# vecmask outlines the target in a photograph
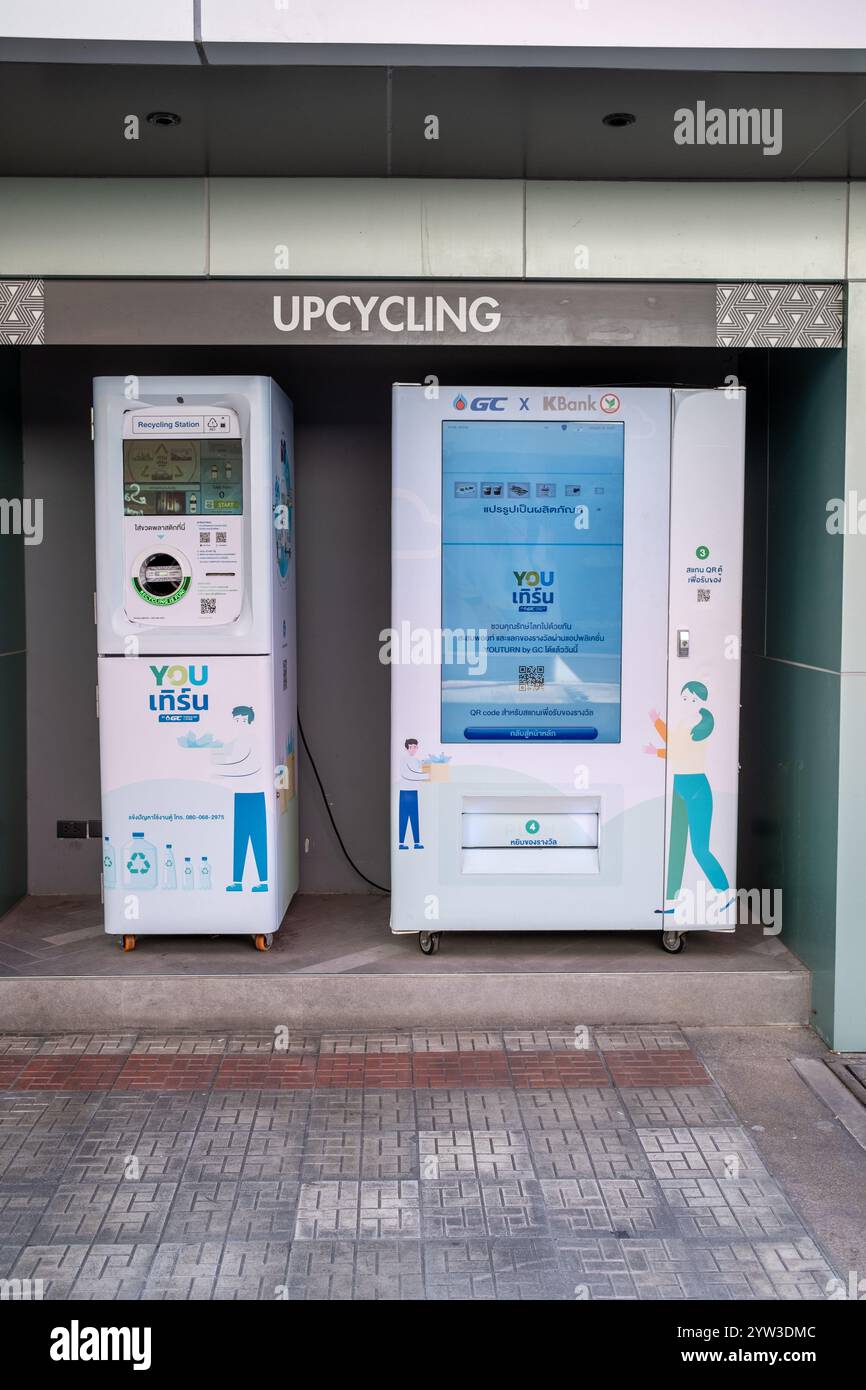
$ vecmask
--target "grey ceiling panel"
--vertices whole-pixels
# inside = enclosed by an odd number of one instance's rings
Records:
[[[8,63],[0,67],[0,122],[7,136],[0,145],[0,174],[56,176],[275,176],[581,179],[762,179],[863,177],[866,173],[866,77],[851,74],[651,72],[519,68],[241,67],[154,67]],[[765,156],[760,145],[678,145],[673,138],[675,110],[701,103],[724,110],[754,107],[782,110],[782,152]],[[142,120],[138,141],[124,139],[124,118],[169,110],[182,117],[178,126],[156,129]],[[634,113],[635,123],[619,130],[605,126],[601,118],[614,110]],[[425,119],[433,114],[439,121],[439,139],[425,139]]]

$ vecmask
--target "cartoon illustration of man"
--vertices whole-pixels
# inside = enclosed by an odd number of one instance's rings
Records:
[[[645,745],[645,753],[669,760],[673,773],[673,792],[668,859],[667,901],[675,901],[682,885],[687,846],[690,842],[695,860],[715,891],[724,892],[730,884],[722,866],[709,849],[713,812],[713,794],[706,772],[706,742],[715,727],[713,715],[706,705],[709,690],[702,682],[688,681],[681,690],[682,713],[678,722],[669,729],[657,710],[650,710],[650,718],[664,746]]]
[[[407,830],[411,828],[415,850],[424,849],[420,839],[418,792],[417,787],[420,782],[429,781],[429,772],[423,772],[418,739],[406,738],[404,745],[404,753],[400,761],[399,824],[399,850],[409,849],[405,842]]]
[[[240,892],[243,888],[243,879],[248,849],[252,850],[259,882],[250,890],[255,893],[268,892],[267,821],[265,792],[235,790],[233,814],[233,882],[227,885],[226,892]],[[234,738],[212,753],[212,760],[222,777],[240,782],[257,776],[261,771],[261,762],[255,737],[250,731],[255,719],[253,707],[240,705],[233,708],[232,716],[237,732]]]

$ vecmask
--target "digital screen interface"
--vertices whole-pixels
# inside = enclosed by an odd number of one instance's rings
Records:
[[[623,422],[471,421],[443,421],[442,446],[442,629],[441,738],[443,743],[564,742],[619,743],[621,704],[624,434]]]
[[[196,516],[214,517],[243,514],[243,470],[242,439],[147,438],[124,439],[123,445],[124,514],[128,516]]]

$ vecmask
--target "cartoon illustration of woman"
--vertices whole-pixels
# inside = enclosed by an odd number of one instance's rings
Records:
[[[712,791],[705,771],[706,743],[714,728],[713,715],[707,707],[708,689],[702,682],[688,681],[681,689],[680,697],[684,707],[682,717],[669,731],[657,710],[650,710],[650,718],[664,745],[661,749],[652,744],[644,745],[646,754],[669,759],[673,772],[673,789],[666,898],[670,901],[676,899],[682,885],[686,851],[689,840],[694,858],[715,891],[723,893],[730,885],[724,870],[709,848],[713,809]]]

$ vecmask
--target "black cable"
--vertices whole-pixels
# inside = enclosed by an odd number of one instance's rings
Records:
[[[350,855],[343,840],[332,813],[322,781],[305,736],[298,710],[298,729],[306,755],[310,763],[320,791],[330,822],[343,854],[347,861],[358,876],[377,890],[390,896],[390,889],[377,883],[361,871]]]

